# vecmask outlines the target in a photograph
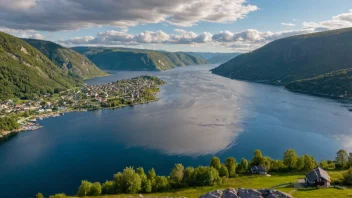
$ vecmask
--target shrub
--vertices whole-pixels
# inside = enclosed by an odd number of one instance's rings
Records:
[[[229,172],[226,166],[222,164],[219,170],[218,170],[220,178],[221,177],[228,177],[229,176]]]
[[[39,193],[36,194],[36,198],[44,198],[43,194],[39,192]]]
[[[219,182],[221,182],[221,178],[219,177],[219,173],[215,168],[211,167],[198,166],[194,171],[195,183],[196,186],[210,186],[215,184]]]
[[[67,198],[66,194],[62,193],[58,193],[60,194],[50,195],[49,198]]]
[[[196,170],[192,167],[188,167],[184,169],[183,185],[184,186],[193,186],[195,181],[194,176],[194,170]]]
[[[86,180],[82,180],[77,193],[77,196],[84,196],[88,195],[89,192],[92,185],[92,183]]]
[[[88,193],[88,195],[92,196],[96,196],[101,194],[102,190],[102,187],[100,183],[98,182],[94,182],[96,183],[93,183]]]
[[[102,188],[102,194],[113,194],[117,192],[116,187],[116,183],[113,181],[107,181],[103,183]]]
[[[165,191],[169,189],[169,184],[167,178],[164,176],[156,176],[156,178],[155,191],[160,192]]]

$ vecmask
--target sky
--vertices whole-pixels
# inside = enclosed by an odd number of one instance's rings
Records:
[[[346,0],[199,0],[0,0],[0,30],[18,37],[39,39],[52,41],[68,47],[77,46],[112,46],[134,48],[141,48],[172,51],[217,52],[248,52],[258,48],[274,40],[289,36],[348,27],[352,27],[352,0]]]

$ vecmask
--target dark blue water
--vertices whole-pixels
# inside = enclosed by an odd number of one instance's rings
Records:
[[[333,100],[293,93],[279,87],[232,80],[211,74],[208,70],[215,66],[206,65],[186,67],[162,72],[122,72],[106,77],[87,81],[88,84],[104,83],[148,73],[158,76],[168,82],[162,89],[157,102],[120,109],[70,113],[60,117],[47,119],[40,122],[44,127],[37,131],[23,132],[0,144],[0,197],[33,197],[38,192],[42,192],[46,195],[62,192],[74,195],[82,179],[102,182],[112,178],[113,174],[127,166],[141,166],[147,169],[154,167],[158,174],[168,174],[175,163],[182,163],[186,166],[208,165],[211,157],[215,154],[223,159],[230,156],[235,156],[239,162],[242,157],[251,158],[254,149],[261,149],[264,155],[268,155],[274,158],[281,158],[284,151],[289,148],[295,148],[297,153],[314,155],[316,159],[334,159],[337,149],[344,148],[351,152],[352,144],[352,116],[345,105]]]

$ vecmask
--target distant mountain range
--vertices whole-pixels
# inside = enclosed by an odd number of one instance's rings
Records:
[[[38,50],[23,40],[7,34],[0,32],[0,101],[17,97],[23,99],[36,97],[41,94],[51,93],[77,86],[84,84],[80,79],[70,76],[61,68],[50,60]]]
[[[39,50],[57,65],[67,72],[72,76],[77,76],[83,79],[87,79],[101,76],[108,75],[102,71],[86,57],[78,53],[73,50],[49,41],[40,40],[32,39],[22,39]]]
[[[243,80],[280,85],[284,85],[291,90],[298,91],[326,96],[350,97],[348,93],[352,93],[352,86],[350,86],[350,74],[349,70],[343,70],[352,68],[352,28],[341,29],[295,36],[285,38],[274,41],[258,49],[248,53],[240,55],[212,70],[213,73],[227,77]]]
[[[209,63],[214,64],[221,64],[226,62],[239,55],[241,54],[239,53],[221,53],[203,52],[186,52],[192,55],[201,57],[207,60]]]
[[[189,65],[207,64],[208,62],[203,58],[186,53],[182,52],[170,52],[149,50],[139,49],[119,48],[93,47],[74,47],[72,49],[79,53],[84,55],[88,58],[94,63],[101,69],[108,70],[146,70],[157,71],[170,69],[175,67],[179,67]]]

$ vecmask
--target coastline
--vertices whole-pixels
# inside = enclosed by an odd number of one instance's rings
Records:
[[[43,127],[39,125],[39,124],[32,128],[27,128],[29,127],[23,126],[33,121],[37,121],[37,119],[41,120],[54,117],[63,116],[67,113],[78,112],[82,112],[98,110],[109,110],[127,107],[128,106],[133,106],[142,104],[146,104],[152,102],[158,101],[159,99],[160,98],[156,98],[155,100],[146,101],[128,105],[124,104],[120,106],[114,107],[99,107],[92,109],[69,109],[64,111],[56,112],[52,112],[47,114],[43,114],[31,116],[27,118],[24,118],[20,119],[24,121],[20,122],[20,123],[24,124],[18,129],[17,129],[10,131],[1,131],[0,134],[0,141],[4,140],[8,137],[20,132],[31,131],[35,131]]]

